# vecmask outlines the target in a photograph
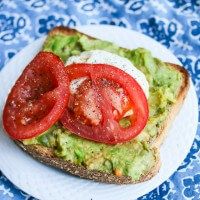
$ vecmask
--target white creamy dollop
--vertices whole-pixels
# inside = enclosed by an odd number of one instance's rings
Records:
[[[148,98],[149,94],[149,85],[147,80],[144,74],[133,65],[129,60],[125,58],[109,52],[101,50],[94,50],[90,51],[86,51],[81,53],[80,55],[71,57],[67,60],[66,65],[69,65],[73,63],[82,63],[101,64],[108,64],[116,67],[124,71],[134,78],[139,84],[143,90],[147,98]],[[77,86],[77,83],[72,83],[71,86],[71,90],[75,90]],[[79,84],[85,79],[83,79],[81,80]]]

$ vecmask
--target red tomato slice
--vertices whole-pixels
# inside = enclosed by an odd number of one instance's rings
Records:
[[[125,113],[132,109],[131,103],[129,98],[125,91],[119,85],[115,83],[106,81],[104,80],[102,83],[102,87],[101,89],[104,94],[108,99],[111,103],[113,108],[113,112],[115,119],[119,120],[120,119],[125,115]]]
[[[74,133],[84,138],[95,141],[110,144],[115,144],[127,141],[137,136],[142,131],[146,124],[148,119],[148,104],[144,93],[139,84],[129,75],[123,71],[110,65],[100,64],[73,64],[65,68],[70,80],[70,81],[84,77],[88,77],[76,91],[75,95],[71,95],[71,102],[65,111],[61,119],[61,123],[68,129]],[[133,113],[129,118],[131,122],[130,126],[126,128],[122,128],[119,124],[119,118],[131,108],[133,109]],[[112,111],[117,110],[117,118],[114,112]],[[123,92],[117,91],[121,88]]]
[[[69,94],[69,80],[65,72],[63,63],[58,56],[48,52],[39,52],[36,56],[31,62],[25,69],[19,78],[16,82],[8,96],[4,109],[3,114],[3,124],[5,129],[10,136],[14,139],[24,139],[31,138],[45,131],[53,125],[60,118],[63,113],[68,102]]]
[[[87,79],[81,85],[73,97],[71,96],[70,108],[74,113],[76,118],[83,122],[84,124],[91,125],[89,124],[97,125],[100,123],[101,119],[102,118],[101,113],[96,103],[96,95],[94,89],[93,89],[91,81]]]

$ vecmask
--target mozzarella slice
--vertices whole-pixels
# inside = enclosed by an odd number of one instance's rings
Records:
[[[147,80],[144,74],[133,65],[129,60],[125,58],[109,52],[101,50],[94,50],[90,51],[86,51],[77,56],[73,56],[68,59],[66,63],[66,65],[69,65],[73,63],[82,63],[101,64],[108,64],[116,67],[124,71],[133,77],[139,84],[143,90],[147,98],[148,98],[149,94],[149,85]],[[75,85],[73,82],[70,87],[72,87],[70,89],[74,92],[77,87],[83,82],[81,80],[78,85],[77,81]]]

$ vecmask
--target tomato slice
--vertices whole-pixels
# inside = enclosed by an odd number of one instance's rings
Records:
[[[66,71],[71,82],[72,81],[84,77],[87,79],[80,85],[75,93],[70,95],[70,102],[63,115],[60,121],[63,125],[65,127],[74,133],[84,138],[95,141],[110,144],[115,144],[127,141],[137,136],[142,131],[146,124],[148,119],[148,104],[144,93],[139,84],[129,75],[123,71],[110,65],[102,64],[85,64],[73,64],[66,67]],[[132,109],[132,113],[129,118],[131,125],[126,128],[120,127],[119,121],[129,109]],[[114,111],[117,111],[117,115]]]
[[[74,113],[76,118],[83,122],[85,124],[89,125],[94,124],[92,125],[97,125],[100,123],[102,116],[100,111],[97,105],[95,100],[96,96],[95,92],[93,89],[91,81],[87,79],[87,80],[84,81],[78,89],[74,96],[70,96],[70,107],[69,107]]]
[[[25,69],[11,90],[6,102],[3,113],[3,124],[5,129],[10,136],[14,139],[24,139],[31,138],[45,131],[53,125],[60,118],[63,113],[68,102],[69,96],[69,80],[64,69],[65,68],[63,62],[59,58],[59,57],[49,52],[39,52],[36,56]]]

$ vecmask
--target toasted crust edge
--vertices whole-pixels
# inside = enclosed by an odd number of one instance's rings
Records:
[[[146,174],[142,175],[140,179],[138,181],[134,181],[128,176],[123,176],[119,177],[109,173],[102,172],[95,170],[89,170],[83,166],[74,164],[69,161],[66,161],[60,158],[54,156],[53,151],[49,148],[39,145],[25,145],[21,142],[16,140],[15,143],[20,147],[27,153],[42,163],[56,168],[68,173],[78,176],[82,178],[89,179],[95,181],[112,184],[126,184],[137,183],[146,181],[150,179],[157,174],[160,168],[161,163],[158,149],[154,148],[155,154],[155,158],[156,162],[154,166]]]
[[[77,176],[95,181],[107,183],[122,184],[126,184],[143,182],[148,180],[157,174],[160,168],[161,164],[160,160],[159,151],[160,146],[163,142],[167,134],[167,132],[172,122],[176,115],[179,111],[186,96],[187,92],[189,88],[189,76],[187,71],[183,68],[181,66],[170,63],[166,63],[171,66],[170,67],[174,68],[179,71],[182,75],[184,80],[177,98],[177,102],[172,106],[170,110],[170,114],[165,122],[158,132],[158,136],[155,142],[153,142],[152,146],[155,150],[156,163],[149,172],[141,176],[140,180],[134,182],[131,177],[125,176],[119,177],[112,174],[101,172],[94,170],[89,170],[82,166],[74,164],[68,161],[63,160],[54,156],[51,149],[38,145],[25,145],[19,141],[14,142],[34,158],[47,165],[55,167],[66,172]],[[63,34],[72,35],[76,33],[81,33],[77,30],[64,27],[57,27],[49,32],[49,35]],[[92,39],[94,38],[83,33],[82,34]]]
[[[76,33],[81,33],[79,34],[84,35],[92,39],[96,39],[95,38],[90,36],[78,31],[75,29],[70,28],[62,26],[59,26],[54,28],[50,31],[49,31],[48,35],[50,36],[58,34],[72,35]]]

